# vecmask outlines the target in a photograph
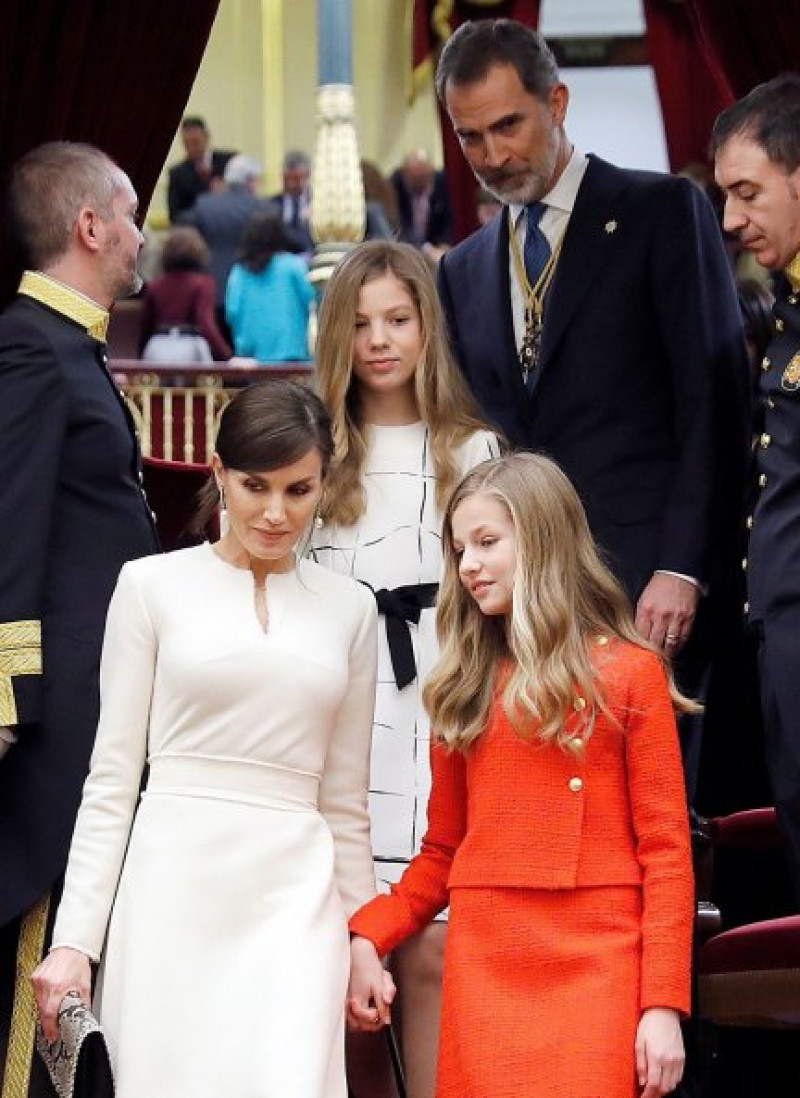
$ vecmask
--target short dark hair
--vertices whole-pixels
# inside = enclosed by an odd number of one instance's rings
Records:
[[[527,92],[544,101],[560,79],[556,60],[545,40],[538,32],[514,20],[498,19],[470,21],[463,23],[447,41],[439,58],[435,78],[437,96],[444,104],[447,85],[460,86],[469,85],[482,81],[493,67],[505,65],[513,67]]]
[[[208,131],[208,127],[203,117],[199,116],[186,116],[182,119],[181,126],[181,130],[185,130],[191,128],[195,128],[203,130],[207,135]]]
[[[300,150],[288,150],[283,159],[283,170],[295,170],[299,169],[311,171],[311,161],[309,155]]]
[[[120,169],[104,152],[89,144],[59,141],[44,144],[26,154],[13,168],[8,194],[8,215],[11,238],[21,251],[27,264],[37,269],[43,269],[57,260],[67,251],[80,210],[86,206],[92,207],[104,221],[113,217],[113,202],[120,185]]]
[[[275,212],[265,211],[254,214],[244,228],[239,247],[240,262],[253,273],[259,273],[266,269],[276,253],[296,250],[281,218]]]
[[[293,464],[315,448],[319,452],[324,477],[328,471],[334,452],[330,415],[320,397],[307,386],[288,379],[274,378],[255,383],[240,391],[221,414],[215,447],[224,467],[252,473],[272,471]],[[192,524],[193,531],[202,531],[208,524],[218,503],[218,492],[213,475],[199,494],[198,511]]]
[[[776,77],[755,87],[750,92],[719,115],[712,130],[712,152],[715,156],[732,137],[741,137],[753,141],[763,149],[770,161],[780,165],[790,174],[800,167],[800,74],[791,72]]]
[[[162,250],[161,261],[164,271],[182,270],[203,271],[208,266],[209,258],[209,252],[208,247],[204,239],[197,229],[189,226],[182,226],[170,230],[165,239]]]

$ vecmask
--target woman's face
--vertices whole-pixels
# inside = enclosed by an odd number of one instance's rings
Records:
[[[375,395],[413,391],[415,372],[423,349],[423,335],[420,314],[416,303],[403,282],[391,273],[387,273],[364,284],[360,290],[356,313],[353,358],[353,372],[361,386]]]
[[[496,498],[484,492],[478,492],[461,500],[453,512],[451,522],[452,547],[457,557],[460,580],[485,616],[507,615],[511,611],[516,560],[516,536],[514,524],[506,506]]]
[[[322,492],[323,476],[322,460],[318,449],[314,447],[294,463],[277,469],[261,472],[248,472],[224,467],[217,453],[213,458],[214,473],[225,495],[229,529],[223,539],[234,552],[243,551],[250,559],[267,564],[270,571],[287,571],[293,567],[295,547],[309,527]]]

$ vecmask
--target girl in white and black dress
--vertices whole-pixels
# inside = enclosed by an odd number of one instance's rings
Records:
[[[418,848],[426,826],[426,808],[430,783],[428,719],[420,698],[424,679],[437,657],[434,606],[442,562],[440,529],[444,503],[461,476],[479,462],[498,453],[498,439],[486,429],[450,353],[434,281],[424,257],[410,245],[375,240],[355,248],[338,265],[327,287],[321,311],[316,351],[319,390],[332,415],[337,464],[322,503],[323,526],[311,538],[314,559],[371,587],[380,610],[379,663],[370,788],[370,811],[378,888],[385,890],[399,878]],[[442,960],[447,922],[439,921],[397,953],[393,963],[399,992],[397,1012],[409,1098],[432,1098],[434,1090]],[[348,1078],[355,1098],[381,1098],[394,1094],[383,1041],[353,1036],[348,1058]]]

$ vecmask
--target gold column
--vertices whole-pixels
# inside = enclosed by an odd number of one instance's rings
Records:
[[[284,47],[284,0],[261,0],[262,24],[262,95],[264,126],[263,145],[265,152],[264,187],[268,195],[282,190],[282,162],[285,146],[284,123],[284,67],[283,63]]]
[[[323,286],[336,263],[350,246],[363,240],[366,226],[366,211],[355,121],[355,95],[352,85],[330,84],[319,87],[317,95],[317,136],[314,163],[312,189],[313,198],[311,224],[312,234],[318,245],[310,273],[311,280],[319,289]]]

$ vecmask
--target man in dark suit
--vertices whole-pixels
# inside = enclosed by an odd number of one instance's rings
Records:
[[[458,360],[483,410],[515,446],[547,452],[561,464],[582,496],[593,533],[631,597],[640,634],[673,656],[688,643],[703,596],[732,555],[746,448],[745,413],[746,360],[736,295],[713,210],[699,189],[686,180],[618,168],[572,147],[564,128],[569,96],[549,49],[539,34],[508,19],[463,24],[444,47],[437,71],[437,89],[476,177],[507,209],[443,258],[439,268],[440,290]]]
[[[725,194],[724,226],[762,266],[776,273],[775,332],[760,366],[754,501],[747,523],[751,534],[745,563],[748,587],[747,614],[759,641],[759,670],[767,759],[778,816],[784,836],[796,895],[800,899],[800,75],[793,72],[760,85],[718,117],[713,134],[717,181]]]
[[[180,214],[192,208],[201,194],[221,188],[226,165],[233,155],[233,151],[218,151],[210,149],[210,135],[203,118],[195,116],[187,116],[182,121],[180,131],[187,158],[169,170],[168,187],[168,209],[171,222],[175,222]]]
[[[16,165],[10,187],[10,216],[29,263],[16,298],[0,318],[0,524],[4,533],[0,564],[0,1010],[0,1073],[15,1077],[15,1094],[27,1094],[33,1036],[32,998],[28,975],[45,943],[58,884],[63,873],[96,729],[99,707],[98,678],[101,644],[108,604],[123,562],[158,550],[152,519],[141,489],[139,454],[131,415],[108,370],[106,332],[111,304],[141,288],[136,264],[144,240],[137,224],[137,199],[127,175],[106,156],[92,146],[59,142],[37,148]],[[38,1059],[31,1094],[40,1092]]]
[[[283,158],[283,192],[270,196],[269,203],[276,214],[283,221],[293,245],[293,250],[308,255],[314,251],[315,245],[310,229],[311,207],[311,196],[310,187],[311,165],[309,157],[303,151],[291,150]]]
[[[243,231],[252,217],[258,210],[267,208],[269,204],[255,194],[262,168],[258,162],[239,153],[229,160],[224,173],[224,189],[200,196],[194,208],[179,216],[179,223],[193,226],[201,233],[208,247],[210,255],[209,270],[215,280],[215,303],[217,322],[227,339],[231,342],[229,329],[225,317],[224,304],[227,279],[236,260]]]
[[[393,172],[391,180],[395,188],[401,225],[400,239],[422,248],[426,244],[437,248],[452,243],[452,212],[446,177],[444,171],[436,171],[425,149],[419,149],[406,156],[402,166]]]

